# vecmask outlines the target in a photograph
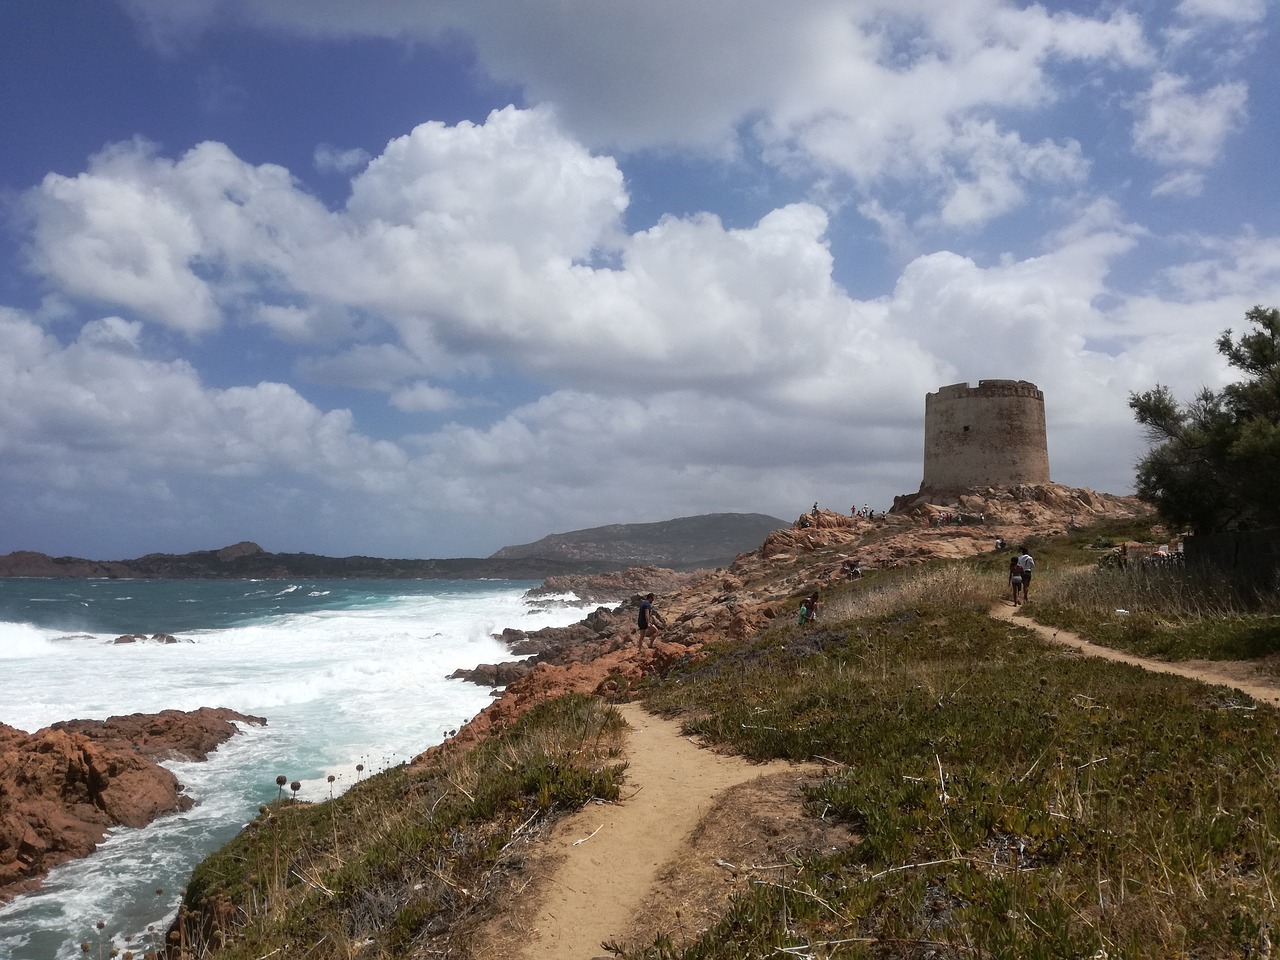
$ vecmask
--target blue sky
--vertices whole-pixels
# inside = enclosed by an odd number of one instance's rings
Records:
[[[107,559],[209,548],[251,538],[270,550],[411,557],[477,555],[567,529],[729,510],[793,517],[812,504],[886,506],[920,485],[924,394],[946,384],[992,378],[1030,379],[1045,391],[1052,475],[1057,482],[1125,494],[1145,443],[1127,408],[1128,393],[1167,383],[1180,397],[1231,379],[1212,343],[1254,304],[1280,304],[1279,86],[1271,60],[1278,14],[1271,0],[1015,4],[998,0],[707,0],[469,2],[384,0],[48,0],[0,5],[0,547]]]

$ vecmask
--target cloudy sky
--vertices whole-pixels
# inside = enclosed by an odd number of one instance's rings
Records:
[[[1270,0],[1079,0],[1032,5],[994,0],[523,0],[100,0],[46,0],[0,5],[0,547],[107,559],[211,548],[251,538],[269,550],[412,557],[477,555],[562,530],[730,510],[794,517],[812,504],[884,506],[921,483],[924,394],[944,384],[988,378],[1031,379],[1044,390],[1054,480],[1125,494],[1145,443],[1125,403],[1129,392],[1167,383],[1181,397],[1230,379],[1212,344],[1254,304],[1280,304],[1280,80],[1274,67],[1278,10]]]

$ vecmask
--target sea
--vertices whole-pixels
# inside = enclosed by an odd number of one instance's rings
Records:
[[[114,829],[93,855],[54,869],[40,890],[0,906],[0,957],[4,960],[66,960],[87,955],[107,957],[112,947],[140,953],[163,938],[193,867],[252,820],[262,804],[278,798],[277,775],[301,782],[298,800],[325,801],[362,778],[402,763],[442,740],[491,702],[491,689],[447,677],[454,669],[513,658],[495,635],[507,626],[527,630],[571,624],[585,615],[573,596],[527,601],[524,594],[533,583],[502,581],[261,580],[257,581],[0,578],[0,722],[30,732],[63,720],[211,706],[267,718],[266,726],[246,726],[203,762],[166,762],[196,803],[188,812],[161,817],[143,829]],[[113,643],[121,634],[172,634],[179,642]]]

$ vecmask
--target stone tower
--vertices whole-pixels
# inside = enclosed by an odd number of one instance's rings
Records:
[[[925,396],[925,431],[924,474],[921,490],[950,490],[969,487],[1007,486],[1050,483],[1043,393],[1031,382],[1008,380],[981,380],[975,388],[964,382],[947,386]]]

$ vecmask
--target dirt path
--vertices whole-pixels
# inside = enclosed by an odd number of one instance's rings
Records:
[[[621,803],[590,805],[559,823],[548,840],[531,848],[525,874],[532,879],[489,929],[481,931],[476,955],[534,960],[586,960],[607,955],[602,943],[649,941],[660,932],[683,940],[712,922],[731,893],[759,873],[777,869],[791,853],[849,841],[845,830],[802,816],[800,783],[819,775],[820,768],[782,763],[759,764],[707,750],[681,734],[678,723],[651,716],[635,703],[618,707],[631,727],[625,751],[629,767]]]
[[[1088,655],[1128,664],[1154,672],[1177,675],[1205,683],[1223,685],[1234,688],[1260,702],[1280,707],[1280,687],[1260,676],[1257,670],[1248,662],[1194,660],[1171,662],[1147,659],[1093,643],[1070,631],[1040,624],[1024,614],[1021,607],[1015,608],[1006,601],[991,608],[990,615],[1031,630],[1046,641],[1070,647]]]
[[[752,882],[783,882],[796,859],[851,842],[847,829],[803,815],[801,785],[825,774],[821,767],[754,763],[737,756],[718,754],[681,735],[678,722],[653,717],[635,703],[618,707],[630,726],[625,749],[628,771],[622,801],[612,804],[593,804],[559,822],[549,836],[529,845],[520,884],[514,887],[499,916],[476,933],[474,956],[523,960],[592,960],[608,956],[604,942],[630,946],[651,943],[658,933],[688,941],[717,920],[731,896]],[[990,615],[1031,630],[1044,639],[1089,655],[1237,689],[1261,702],[1280,706],[1280,688],[1246,663],[1201,661],[1174,663],[1150,660],[1094,644],[1071,632],[1040,624],[1006,603],[993,608]]]

